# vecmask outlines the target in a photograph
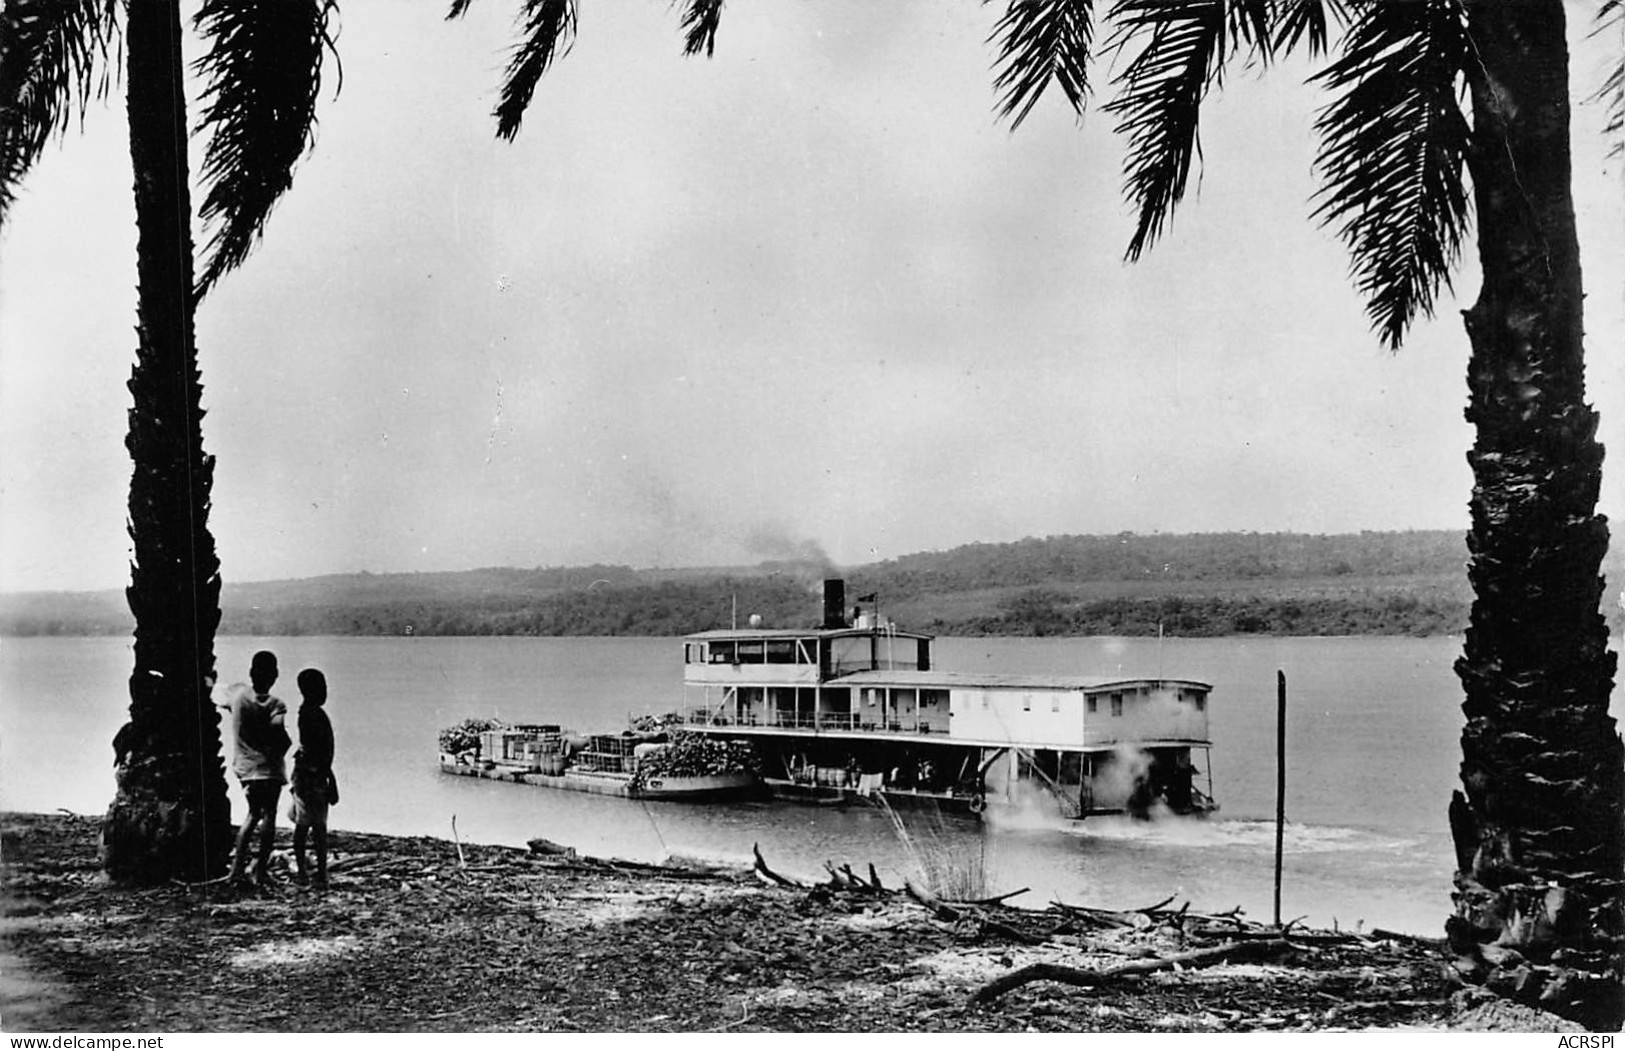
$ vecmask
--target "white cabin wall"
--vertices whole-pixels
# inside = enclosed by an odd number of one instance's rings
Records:
[[[955,689],[950,692],[951,738],[988,741],[1040,747],[1080,747],[1084,744],[1083,695],[1081,690],[988,687],[976,689]]]
[[[815,685],[818,681],[818,669],[816,665],[796,664],[750,664],[746,665],[722,663],[718,664],[685,664],[685,682],[696,684],[750,685],[755,684]]]
[[[1128,689],[1095,693],[1097,710],[1086,714],[1084,743],[1089,746],[1104,746],[1168,740],[1207,740],[1208,722],[1206,710],[1198,710],[1187,694],[1182,700],[1180,687],[1167,685],[1151,689]],[[1119,716],[1112,715],[1110,692],[1121,692],[1123,696],[1123,713]]]

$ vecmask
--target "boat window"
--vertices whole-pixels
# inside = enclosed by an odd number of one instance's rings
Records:
[[[791,664],[796,662],[796,647],[795,640],[767,640],[766,645],[766,662],[773,664]]]
[[[1111,716],[1123,716],[1123,694],[1120,692],[1114,692],[1110,694],[1111,710]]]
[[[741,641],[738,645],[738,662],[742,664],[757,664],[764,663],[764,646],[762,641]]]
[[[1206,703],[1206,695],[1198,691],[1193,691],[1191,697],[1195,710],[1204,712]]]
[[[709,659],[711,663],[735,663],[736,659],[735,644],[730,641],[716,641],[709,644]]]
[[[830,641],[830,654],[831,670],[838,674],[858,670],[869,670],[876,667],[871,647],[873,640],[869,638],[842,638]]]
[[[1098,711],[1098,696],[1094,695],[1086,695],[1086,710],[1090,713],[1094,713]]]

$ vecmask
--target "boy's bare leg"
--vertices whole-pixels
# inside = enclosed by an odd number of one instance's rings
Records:
[[[309,831],[309,825],[296,822],[293,833],[293,847],[297,876],[302,880],[308,876],[308,865],[306,855],[307,835]]]
[[[229,875],[230,882],[235,883],[243,880],[247,857],[258,815],[251,809],[239,827]]]
[[[255,867],[255,882],[261,884],[269,884],[268,866],[276,831],[276,810],[274,800],[263,815],[264,827]]]
[[[327,869],[327,830],[325,826],[314,828],[313,833],[316,861],[316,882],[319,887],[325,888],[328,884]]]

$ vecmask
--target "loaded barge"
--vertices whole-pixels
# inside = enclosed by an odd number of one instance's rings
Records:
[[[904,630],[860,607],[847,610],[843,580],[825,580],[823,624],[813,629],[749,627],[696,633],[685,637],[683,725],[692,732],[753,746],[762,781],[778,797],[830,802],[877,796],[894,803],[928,799],[943,807],[979,813],[991,806],[1050,808],[1073,820],[1097,814],[1206,813],[1217,809],[1207,768],[1209,684],[1189,679],[945,672],[933,667],[930,635]]]
[[[440,767],[443,772],[595,794],[644,799],[716,801],[749,797],[762,791],[750,746],[650,726],[617,734],[579,735],[556,725],[514,725],[485,720],[470,720],[441,732]]]

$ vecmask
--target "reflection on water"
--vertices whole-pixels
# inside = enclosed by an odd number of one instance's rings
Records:
[[[1285,669],[1289,686],[1284,917],[1437,933],[1449,908],[1450,854],[1443,811],[1455,779],[1459,710],[1452,664],[1459,644],[1449,639],[1281,639],[1235,640],[943,639],[936,657],[941,668],[1176,676],[1212,682],[1213,785],[1224,810],[1212,818],[1148,823],[1102,817],[1071,824],[1040,810],[999,814],[988,821],[907,811],[904,818],[950,850],[973,851],[984,862],[991,891],[1031,888],[1018,902],[1038,906],[1054,901],[1137,908],[1173,894],[1206,912],[1241,906],[1253,919],[1270,919],[1274,877],[1275,671]],[[517,844],[538,835],[590,852],[652,861],[675,853],[748,863],[757,843],[776,869],[819,879],[826,863],[875,864],[883,879],[899,883],[911,865],[887,816],[867,806],[833,808],[764,803],[709,805],[625,801],[438,774],[434,760],[437,729],[476,714],[604,731],[622,727],[628,714],[671,710],[680,702],[681,645],[652,639],[224,639],[218,641],[221,683],[243,679],[253,650],[275,649],[286,672],[277,692],[296,705],[295,672],[314,665],[328,674],[344,801],[332,814],[336,827],[450,838],[452,817],[463,840]],[[129,645],[113,639],[10,639],[0,642],[0,807],[99,813],[113,796],[111,737],[123,719]]]

